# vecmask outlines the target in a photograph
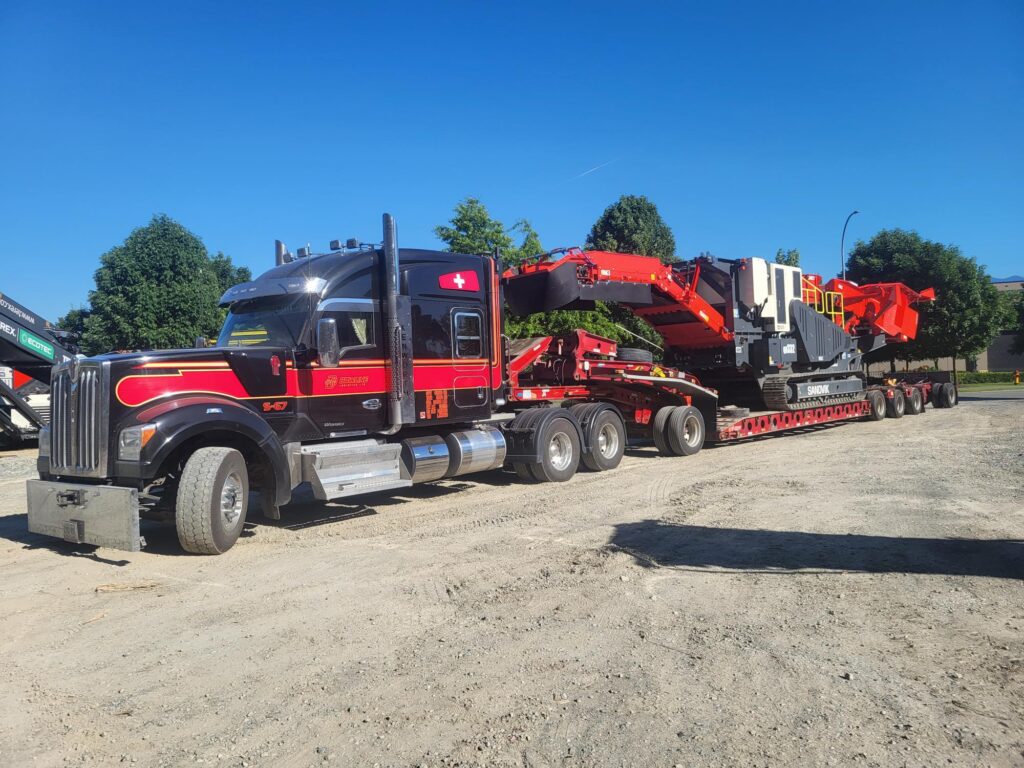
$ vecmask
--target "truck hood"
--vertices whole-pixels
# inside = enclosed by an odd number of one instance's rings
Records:
[[[204,395],[241,400],[287,396],[289,373],[294,361],[290,350],[273,347],[219,348],[164,350],[150,352],[102,355],[91,360],[109,363],[111,391],[114,397],[122,406],[132,408],[162,400],[188,395]]]

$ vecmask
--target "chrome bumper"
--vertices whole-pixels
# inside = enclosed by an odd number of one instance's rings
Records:
[[[138,491],[133,488],[115,486],[74,484],[65,482],[29,480],[27,484],[28,514],[28,528],[30,532],[59,538],[72,543],[82,543],[139,552],[146,543],[140,534]]]

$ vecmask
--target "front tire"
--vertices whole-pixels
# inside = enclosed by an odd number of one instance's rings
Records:
[[[178,485],[175,510],[175,519],[179,542],[185,551],[196,554],[222,554],[234,545],[243,529],[248,506],[249,484],[246,465],[241,453],[231,448],[213,446],[200,448],[191,455],[186,463]]]

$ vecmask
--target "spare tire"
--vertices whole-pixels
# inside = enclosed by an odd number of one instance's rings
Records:
[[[617,351],[616,359],[623,361],[653,363],[653,353],[645,349],[635,348],[619,347]]]

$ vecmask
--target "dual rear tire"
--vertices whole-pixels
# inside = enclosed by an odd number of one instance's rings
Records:
[[[955,385],[948,381],[947,383],[939,384],[934,387],[932,399],[934,407],[939,408],[948,408],[955,407],[958,402],[958,393]]]
[[[543,410],[529,411],[516,418],[517,427],[535,430],[533,442],[540,460],[513,463],[513,469],[520,478],[529,482],[564,482],[573,477],[581,465],[592,471],[603,471],[614,469],[621,461],[626,445],[626,432],[623,419],[615,408],[603,403],[582,403],[562,412],[558,415],[551,415]]]
[[[886,417],[895,419],[902,418],[906,410],[906,401],[904,393],[902,389],[898,388],[891,390],[891,396],[886,397]]]
[[[687,456],[695,454],[701,450],[705,439],[706,429],[703,417],[699,410],[691,406],[667,406],[659,409],[652,421],[652,436],[659,453],[668,456]]]

